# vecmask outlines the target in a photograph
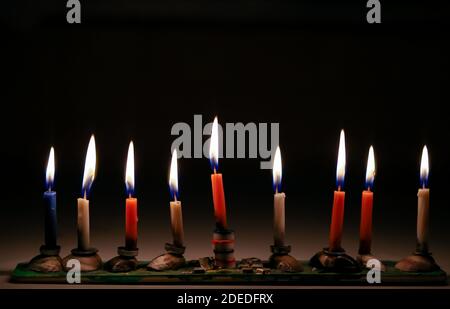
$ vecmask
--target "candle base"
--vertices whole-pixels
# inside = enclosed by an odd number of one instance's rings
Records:
[[[101,269],[102,265],[102,261],[99,255],[97,254],[98,250],[96,248],[82,249],[76,248],[71,250],[71,254],[67,256],[63,259],[63,265],[66,265],[69,260],[74,259],[78,260],[80,263],[80,268],[81,272],[86,272],[93,271]],[[71,269],[66,267],[66,272]]]
[[[215,256],[214,263],[216,268],[236,268],[236,261],[234,255],[234,246],[235,236],[234,231],[226,229],[216,229],[213,234],[213,238],[212,242],[213,246],[213,251]]]
[[[271,248],[272,255],[270,256],[269,261],[270,265],[272,268],[280,270],[284,272],[302,272],[303,268],[300,262],[289,254],[291,250],[291,246],[284,246],[272,245]]]
[[[156,257],[147,265],[147,269],[150,270],[162,271],[169,270],[176,270],[186,265],[186,261],[183,255],[185,251],[185,246],[179,246],[172,244],[166,243],[165,246],[166,253],[160,255]]]
[[[46,273],[55,272],[59,272],[63,270],[63,261],[59,255],[60,251],[60,246],[50,247],[43,245],[40,248],[40,254],[31,259],[28,265],[28,269],[38,272]]]
[[[362,269],[363,268],[372,269],[372,267],[367,266],[367,262],[372,259],[374,259],[378,260],[380,264],[381,270],[383,272],[386,270],[386,266],[382,263],[380,259],[369,253],[370,254],[361,254],[357,255],[356,260],[360,265]]]
[[[138,254],[138,249],[130,250],[122,246],[117,249],[118,255],[105,263],[105,267],[108,271],[117,273],[122,272],[129,272],[137,269],[138,262],[136,258]]]
[[[441,270],[439,266],[429,252],[424,252],[416,251],[415,253],[399,261],[394,267],[405,272],[429,272]]]
[[[358,272],[361,270],[360,266],[357,261],[350,256],[346,254],[343,248],[342,251],[329,251],[328,248],[325,248],[317,253],[310,259],[309,264],[313,267],[319,270],[328,272],[347,273],[353,273]]]

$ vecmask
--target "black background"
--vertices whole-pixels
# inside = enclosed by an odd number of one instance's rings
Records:
[[[56,183],[61,241],[64,256],[76,243],[76,199],[80,193],[85,154],[90,134],[96,134],[98,173],[90,195],[92,244],[99,248],[104,259],[111,257],[123,241],[124,201],[125,195],[124,174],[127,149],[130,139],[134,139],[136,154],[136,195],[139,199],[141,259],[149,259],[163,251],[163,242],[170,241],[167,176],[169,167],[172,125],[177,122],[193,123],[193,114],[203,114],[204,125],[218,115],[220,122],[279,122],[283,167],[283,189],[286,193],[287,236],[296,256],[306,260],[327,243],[335,176],[339,131],[345,128],[347,141],[346,208],[344,246],[353,255],[357,250],[361,192],[363,188],[368,148],[374,146],[377,167],[374,216],[374,252],[382,258],[399,259],[413,251],[415,244],[416,205],[421,150],[425,143],[429,149],[431,170],[429,184],[431,191],[431,248],[442,267],[450,268],[450,250],[448,246],[450,211],[447,199],[450,168],[450,124],[446,105],[449,101],[448,12],[443,2],[399,2],[382,4],[382,25],[370,25],[365,22],[366,3],[311,1],[246,1],[240,2],[164,1],[90,1],[82,4],[82,25],[65,24],[65,6],[55,1],[26,1],[8,2],[2,14],[3,86],[1,97],[2,171],[2,250],[14,253],[2,256],[3,269],[33,257],[42,241],[43,229],[41,196],[45,188],[45,167],[50,146],[55,146],[57,167]],[[219,164],[224,177],[230,227],[237,231],[236,255],[240,258],[250,256],[267,257],[272,239],[272,171],[259,169],[259,159],[222,159]],[[214,224],[210,184],[210,167],[207,159],[182,159],[178,162],[188,258],[211,255],[210,240]]]

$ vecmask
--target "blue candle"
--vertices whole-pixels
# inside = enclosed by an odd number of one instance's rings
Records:
[[[51,147],[47,168],[46,175],[47,190],[44,194],[43,198],[44,200],[45,222],[45,247],[50,248],[55,248],[57,245],[57,228],[56,205],[56,192],[52,191],[52,187],[53,185],[55,168],[54,151],[53,147]]]

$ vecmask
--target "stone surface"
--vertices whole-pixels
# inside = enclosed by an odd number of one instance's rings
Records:
[[[440,269],[431,255],[426,255],[414,254],[403,259],[396,264],[394,267],[402,271],[409,272],[429,272],[436,271]]]
[[[58,272],[63,271],[63,264],[62,259],[58,255],[52,256],[42,255],[38,255],[31,260],[28,266],[29,269],[38,272],[48,273],[51,272]]]
[[[303,267],[299,261],[293,257],[289,255],[279,255],[275,254],[270,257],[270,263],[274,269],[277,269],[284,272],[299,272],[303,271]]]
[[[169,270],[174,270],[178,269],[186,264],[186,262],[185,258],[181,255],[176,255],[168,253],[165,253],[155,258],[147,265],[147,269],[152,270],[160,271]]]
[[[116,256],[110,260],[105,264],[105,268],[110,271],[113,272],[128,272],[136,269],[138,264],[137,258],[131,257]]]
[[[67,256],[63,259],[63,264],[67,272],[69,270],[66,266],[68,261],[71,259],[75,259],[79,261],[80,263],[80,268],[82,272],[86,272],[93,271],[101,269],[102,265],[102,261],[99,255],[95,253],[95,254],[88,256],[80,256],[72,254],[71,254]]]
[[[384,272],[386,271],[386,267],[381,261],[381,260],[374,256],[370,254],[365,254],[367,255],[358,255],[356,258],[357,262],[361,265],[362,268],[366,268],[371,269],[373,268],[367,266],[367,262],[372,259],[376,259],[380,262],[381,266],[381,271]]]
[[[246,258],[242,259],[238,265],[238,268],[250,268],[254,269],[259,268],[263,268],[263,262],[258,258],[252,257],[250,258]]]

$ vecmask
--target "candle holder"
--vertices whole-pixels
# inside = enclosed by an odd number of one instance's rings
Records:
[[[394,267],[405,272],[429,272],[441,270],[439,266],[431,255],[431,253],[426,249],[422,249],[418,246],[415,252],[411,255],[404,258],[398,262]]]
[[[165,246],[166,253],[160,255],[156,257],[147,265],[147,269],[150,270],[162,271],[167,270],[175,270],[180,268],[186,265],[186,261],[183,255],[185,251],[185,247],[174,244],[166,243]]]
[[[386,266],[382,263],[380,259],[373,255],[370,252],[366,254],[361,254],[361,253],[357,255],[356,260],[359,264],[361,268],[365,268],[372,269],[371,267],[367,266],[368,261],[374,259],[378,260],[380,264],[381,270],[382,271],[384,272],[386,270]]]
[[[128,272],[137,269],[138,262],[136,258],[138,254],[138,248],[130,250],[123,246],[119,246],[117,250],[118,255],[110,260],[105,264],[105,268],[111,272]]]
[[[215,257],[214,261],[215,267],[220,268],[236,268],[236,261],[234,255],[234,250],[235,234],[233,230],[222,228],[216,228],[213,233],[213,237],[212,242],[213,246],[213,250]]]
[[[300,262],[289,254],[291,250],[291,246],[287,245],[288,246],[271,245],[271,250],[272,254],[269,259],[271,267],[285,272],[303,272],[303,267]]]
[[[102,267],[102,260],[97,253],[99,251],[95,248],[83,249],[77,248],[71,249],[71,254],[67,256],[63,259],[63,265],[67,265],[67,262],[71,259],[77,259],[80,263],[80,269],[82,272],[86,272],[98,270]],[[70,270],[67,267],[66,270]]]
[[[60,251],[60,246],[50,247],[43,245],[40,248],[40,254],[31,259],[31,260],[28,264],[28,269],[38,272],[46,273],[53,272],[59,272],[63,270],[63,261],[59,255]]]
[[[327,272],[348,273],[353,273],[358,272],[361,270],[358,262],[350,256],[346,254],[344,249],[341,248],[340,251],[331,251],[327,248],[325,248],[317,253],[310,259],[309,264],[313,267]]]

